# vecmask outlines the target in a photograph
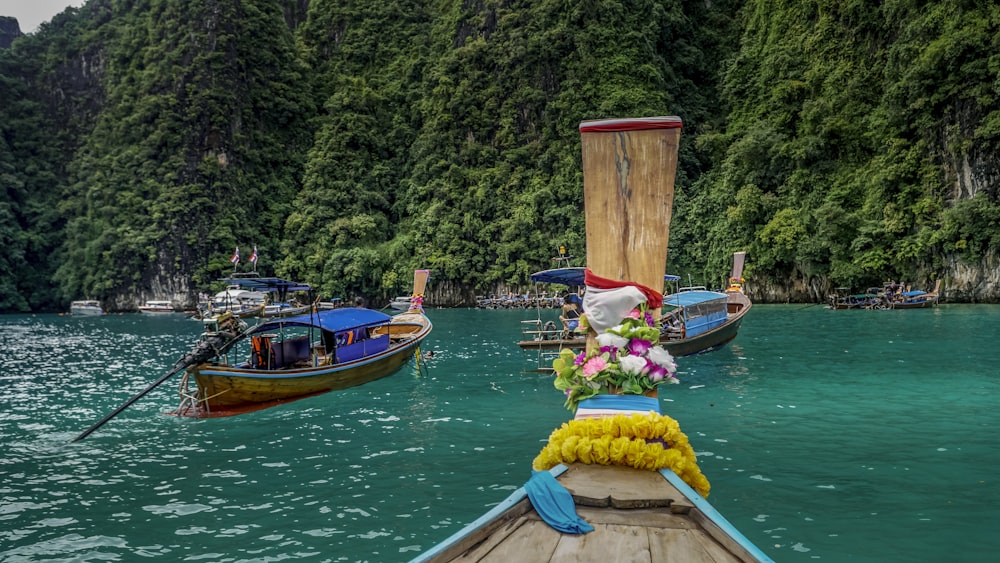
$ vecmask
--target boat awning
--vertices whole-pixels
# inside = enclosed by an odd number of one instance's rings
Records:
[[[338,309],[326,309],[315,312],[271,320],[257,325],[251,329],[249,333],[271,332],[279,330],[285,327],[315,327],[332,332],[379,325],[387,323],[391,320],[390,316],[375,310],[355,308],[342,308]]]
[[[926,294],[926,292],[921,290],[915,290],[911,291],[903,292],[901,295],[905,297],[914,297],[924,295]]]
[[[263,292],[309,291],[312,287],[304,283],[272,277],[233,277],[221,280],[229,285],[238,286],[249,290]]]
[[[581,267],[573,267],[569,268],[563,268],[540,271],[535,273],[530,276],[530,280],[537,283],[557,283],[567,285],[583,285],[585,268]]]
[[[555,283],[573,286],[577,286],[584,285],[585,267],[570,267],[568,268],[562,268],[546,270],[534,273],[530,277],[530,281],[538,283]],[[672,275],[664,275],[665,281],[676,281],[680,279],[680,276]]]
[[[694,290],[692,291],[684,291],[664,296],[663,302],[664,306],[679,307],[687,307],[698,304],[716,300],[728,300],[728,295],[724,293],[701,290]]]

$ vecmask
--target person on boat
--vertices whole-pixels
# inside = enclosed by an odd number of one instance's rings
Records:
[[[573,302],[572,298],[577,294],[569,294],[565,296],[560,319],[563,325],[564,335],[567,337],[571,337],[579,326],[579,319],[580,313],[577,305]]]
[[[578,293],[569,293],[566,297],[576,306],[578,314],[583,312],[583,292],[585,291],[582,287]]]

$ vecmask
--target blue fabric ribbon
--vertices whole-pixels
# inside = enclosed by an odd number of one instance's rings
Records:
[[[660,414],[659,400],[655,398],[638,395],[596,395],[582,401],[578,404],[578,408],[601,409],[614,409],[627,410],[650,411]]]
[[[572,495],[547,471],[540,471],[533,474],[524,487],[533,506],[543,520],[553,528],[563,533],[580,534],[586,533],[594,530],[593,526],[577,515]]]

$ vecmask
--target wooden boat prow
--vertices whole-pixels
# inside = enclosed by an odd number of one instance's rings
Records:
[[[584,306],[588,321],[586,350],[592,351],[579,362],[567,353],[555,388],[565,392],[566,406],[576,411],[574,419],[553,432],[531,467],[550,472],[532,475],[528,482],[498,506],[413,561],[482,561],[511,562],[542,561],[729,562],[772,561],[726,521],[698,492],[707,496],[710,485],[697,467],[696,454],[676,421],[659,413],[658,386],[673,375],[659,349],[655,351],[662,361],[650,360],[662,370],[659,378],[649,377],[654,385],[621,379],[599,384],[598,394],[576,402],[594,387],[583,388],[613,362],[608,360],[621,349],[611,344],[603,353],[597,332],[625,337],[612,329],[614,321],[645,324],[640,336],[650,345],[647,329],[658,326],[665,266],[681,121],[675,116],[587,121],[580,124],[587,240],[587,277],[603,290],[625,291],[611,297],[631,304],[621,307],[594,300]],[[733,275],[732,293],[741,294],[742,275]],[[638,303],[650,303],[649,309],[631,309]]]
[[[413,563],[455,561],[484,562],[617,561],[678,563],[705,562],[766,562],[772,560],[751,543],[671,470],[650,471],[618,466],[574,464],[556,466],[551,471],[572,496],[579,516],[594,526],[594,531],[582,535],[564,534],[549,526],[534,509],[524,488],[519,489],[493,510],[418,558]]]

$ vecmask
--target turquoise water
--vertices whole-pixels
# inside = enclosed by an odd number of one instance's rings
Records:
[[[534,365],[517,347],[520,321],[535,314],[523,311],[429,310],[436,328],[422,349],[433,349],[436,357],[421,370],[411,365],[392,377],[355,388],[232,418],[195,420],[162,415],[178,405],[177,378],[172,378],[80,443],[68,442],[166,371],[196,340],[200,325],[181,316],[128,315],[87,318],[0,315],[0,561],[133,561],[143,557],[171,561],[406,561],[439,542],[499,502],[529,477],[530,463],[554,428],[570,417],[546,377],[522,371]],[[955,305],[912,311],[829,311],[819,306],[757,306],[750,312],[736,341],[716,353],[679,360],[681,383],[661,391],[662,410],[677,419],[699,455],[700,466],[713,485],[709,501],[752,541],[779,562],[816,561],[994,561],[1000,548],[998,415],[1000,307]]]

